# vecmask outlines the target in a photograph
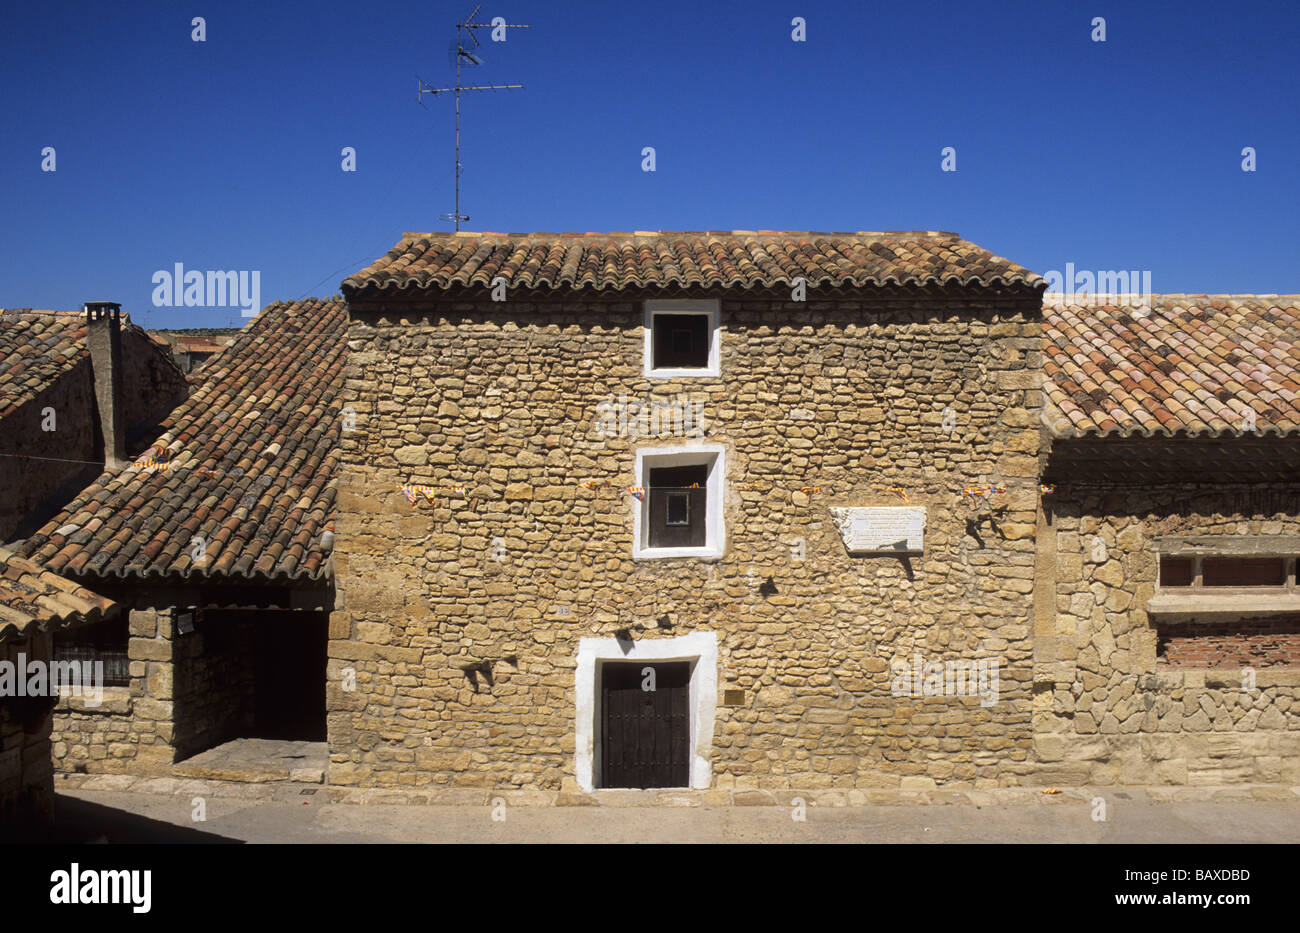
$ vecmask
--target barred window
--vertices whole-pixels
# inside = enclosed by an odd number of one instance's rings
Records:
[[[128,642],[129,638],[128,614],[123,612],[117,618],[91,625],[78,626],[57,632],[54,641],[54,660],[59,661],[102,663],[104,686],[130,686]]]

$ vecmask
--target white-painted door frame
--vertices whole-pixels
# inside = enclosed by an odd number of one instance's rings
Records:
[[[599,759],[599,665],[606,661],[686,661],[692,663],[689,687],[689,788],[705,789],[711,787],[714,724],[717,706],[717,635],[712,632],[695,632],[679,636],[623,641],[613,638],[582,638],[579,643],[575,689],[576,716],[575,777],[580,789],[589,792],[595,788]]]

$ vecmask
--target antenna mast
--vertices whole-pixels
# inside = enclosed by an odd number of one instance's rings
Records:
[[[530,28],[528,24],[478,23],[473,21],[480,8],[480,4],[461,22],[456,23],[457,37],[452,51],[456,72],[455,87],[432,88],[417,75],[418,87],[417,101],[423,106],[423,96],[426,92],[435,96],[444,93],[453,93],[455,97],[455,211],[450,214],[439,214],[439,219],[454,222],[456,231],[460,230],[460,223],[471,218],[460,212],[460,179],[462,168],[460,157],[460,129],[461,97],[463,92],[508,89],[524,89],[522,84],[464,86],[461,80],[461,64],[478,66],[484,63],[475,50],[481,47],[474,30],[485,28]],[[466,37],[473,42],[473,48],[466,47]]]

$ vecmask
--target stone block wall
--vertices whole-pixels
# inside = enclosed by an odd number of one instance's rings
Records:
[[[0,519],[0,543],[33,532],[38,524],[102,473],[103,455],[91,363],[88,357],[63,374],[36,397],[8,415],[0,423]],[[188,396],[188,382],[176,366],[141,333],[131,330],[123,334],[124,424],[138,447],[156,435],[155,426]]]
[[[18,535],[29,531],[27,520],[62,489],[68,486],[69,496],[94,480],[102,469],[102,451],[99,446],[97,417],[88,361],[79,365],[27,403],[9,414],[0,423],[0,488],[5,492],[0,498],[0,542],[11,541]]]
[[[172,739],[177,761],[221,743],[248,731],[253,724],[255,711],[255,671],[254,618],[250,613],[204,610],[199,614],[195,631],[174,639],[173,667],[170,672],[157,671],[160,678],[169,676],[171,681],[159,685],[159,691],[168,690],[173,706],[174,733]]]
[[[790,303],[788,293],[722,297],[721,378],[651,381],[643,375],[643,299],[716,294],[520,297],[501,303],[450,298],[382,310],[353,302],[346,404],[356,411],[356,428],[344,432],[335,563],[338,609],[331,617],[328,689],[331,783],[559,789],[572,784],[575,753],[575,665],[579,639],[628,631],[636,640],[706,631],[718,634],[718,691],[741,690],[738,706],[719,705],[714,728],[713,784],[721,788],[898,786],[903,779],[1015,784],[1031,771],[1031,625],[1041,396],[1039,304],[1033,297],[990,301],[922,290]],[[631,483],[636,449],[703,441],[726,447],[726,551],[721,559],[633,560]],[[894,487],[928,511],[924,553],[910,558],[849,556],[829,514],[831,505],[902,505]],[[986,658],[1000,663],[1000,696],[991,706],[976,696],[895,696],[892,661],[910,665],[918,654],[926,663]],[[621,397],[646,404],[687,397],[703,414],[701,438],[601,436],[598,407]],[[1005,484],[1006,490],[976,510],[961,491],[970,484]],[[437,486],[433,501],[406,502],[402,484]]]
[[[23,838],[51,823],[53,811],[53,770],[51,760],[51,702],[45,697],[6,697],[0,697],[0,838]],[[48,633],[37,633],[27,638],[10,641],[0,646],[0,659],[17,666],[21,654],[24,664],[39,662],[48,665],[52,651],[52,636]]]
[[[172,616],[170,609],[130,609],[129,615],[130,686],[105,687],[102,702],[97,706],[87,703],[85,697],[61,697],[55,712],[52,738],[54,765],[60,771],[83,773],[152,773],[167,769],[173,761]]]
[[[182,635],[176,630],[176,607],[132,608],[129,617],[130,686],[105,688],[103,702],[97,707],[75,697],[61,697],[55,716],[53,753],[56,766],[63,771],[87,773],[168,773],[171,764],[238,736],[250,734],[255,718],[257,653],[254,626],[269,623],[266,615],[253,611],[197,610],[194,630]]]
[[[156,436],[155,426],[165,419],[189,394],[190,386],[183,373],[171,358],[170,351],[159,347],[141,331],[129,329],[122,334],[124,392],[126,409],[124,423],[128,432],[128,440],[139,446],[146,444]]]
[[[1300,780],[1300,672],[1293,650],[1294,620],[1271,617],[1213,618],[1150,616],[1146,608],[1157,588],[1158,558],[1153,538],[1174,535],[1300,535],[1300,487],[1172,484],[1121,488],[1061,486],[1050,501],[1051,519],[1040,527],[1040,594],[1035,631],[1036,667],[1034,691],[1035,750],[1043,763],[1042,780],[1081,784],[1209,784]]]

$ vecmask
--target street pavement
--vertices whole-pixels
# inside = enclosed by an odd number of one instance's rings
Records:
[[[141,790],[138,782],[127,789],[95,789],[93,783],[58,788],[56,840],[75,842],[321,843],[433,842],[440,843],[1288,843],[1300,842],[1300,788],[1276,785],[1222,788],[1070,788],[1052,794],[1036,788],[856,794],[853,798],[811,791],[801,807],[795,791],[759,798],[735,798],[760,805],[710,805],[705,795],[684,795],[675,806],[639,806],[633,797],[584,797],[580,806],[537,805],[539,797],[506,793],[456,805],[403,801],[399,796],[288,783],[256,785],[216,782],[161,785],[167,792]]]

